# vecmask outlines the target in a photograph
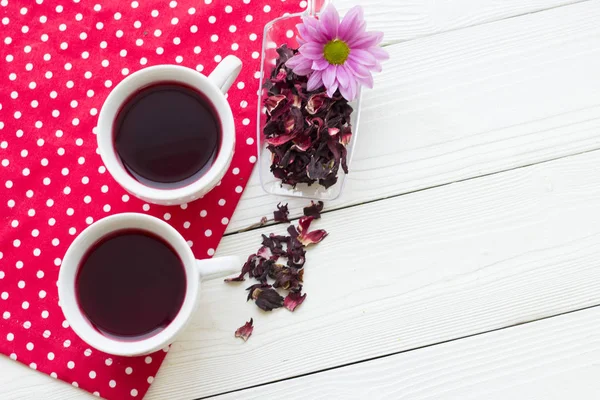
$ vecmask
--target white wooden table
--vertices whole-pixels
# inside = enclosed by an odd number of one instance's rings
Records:
[[[308,252],[305,277],[306,302],[294,312],[261,313],[252,303],[245,303],[243,290],[216,280],[204,284],[201,309],[181,339],[174,344],[146,399],[276,399],[382,399],[599,399],[600,385],[600,174],[600,1],[552,0],[371,0],[363,2],[370,28],[384,30],[391,59],[376,80],[376,89],[365,93],[359,141],[344,195],[330,204],[318,226],[328,230],[331,236]],[[254,175],[216,255],[247,255],[257,250],[261,233],[284,232],[283,224],[237,233],[271,212],[279,199],[265,195]],[[0,356],[0,399],[84,399],[92,396]],[[252,315],[256,326],[248,343],[233,338],[233,331]],[[295,218],[305,201],[289,201]],[[335,0],[341,9],[347,9],[358,0]]]

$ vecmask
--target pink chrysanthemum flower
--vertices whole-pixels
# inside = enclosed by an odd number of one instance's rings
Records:
[[[308,16],[303,18],[303,23],[297,25],[298,35],[297,40],[300,45],[299,53],[286,62],[286,66],[290,68],[298,75],[304,76],[309,75],[307,90],[312,91],[324,85],[330,98],[339,89],[343,97],[350,101],[356,97],[359,84],[363,84],[369,88],[373,87],[372,71],[381,72],[381,66],[380,62],[389,58],[387,52],[378,46],[383,37],[383,32],[365,32],[366,24],[363,18],[363,9],[359,6],[353,7],[345,16],[341,22],[337,11],[333,5],[329,4],[319,18]]]

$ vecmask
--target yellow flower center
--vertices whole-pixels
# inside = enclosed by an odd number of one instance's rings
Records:
[[[323,51],[325,59],[331,64],[338,65],[344,64],[348,57],[350,53],[350,49],[348,45],[344,42],[338,39],[334,39],[326,44]]]

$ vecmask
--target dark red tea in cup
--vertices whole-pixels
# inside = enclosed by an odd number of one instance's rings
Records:
[[[141,230],[134,229],[117,231],[103,238],[89,249],[82,259],[78,271],[75,284],[76,296],[81,310],[94,327],[105,336],[122,340],[140,340],[158,333],[171,323],[181,308],[186,292],[186,279],[185,268],[177,253],[166,241],[151,233]]]
[[[221,125],[215,108],[205,96],[191,87],[176,82],[161,82],[141,89],[128,98],[118,113],[113,127],[114,143],[116,151],[126,169],[137,180],[147,186],[164,189],[171,189],[186,186],[201,177],[212,165],[217,156],[221,140]]]

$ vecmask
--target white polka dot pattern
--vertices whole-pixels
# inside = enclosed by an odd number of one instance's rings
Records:
[[[213,0],[133,1],[98,0],[91,2],[73,0],[61,2],[0,0],[0,78],[5,83],[0,100],[0,284],[0,352],[32,368],[107,399],[143,398],[169,348],[147,356],[128,358],[111,356],[90,348],[74,334],[58,306],[56,281],[64,253],[77,234],[98,219],[120,212],[143,212],[165,220],[182,234],[198,258],[213,256],[256,161],[254,102],[259,81],[261,34],[264,23],[285,13],[295,13],[301,10],[300,0],[233,0],[226,2]],[[106,172],[97,151],[95,124],[104,99],[118,82],[144,66],[176,62],[208,75],[227,54],[237,55],[245,63],[240,76],[227,95],[236,120],[237,144],[231,167],[219,186],[201,199],[182,207],[165,207],[146,204],[125,192]]]

